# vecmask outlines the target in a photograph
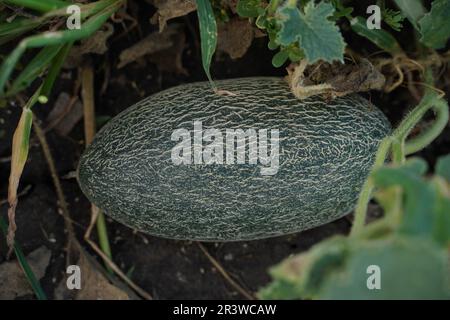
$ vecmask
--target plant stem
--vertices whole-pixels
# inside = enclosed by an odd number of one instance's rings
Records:
[[[393,163],[398,164],[403,164],[405,160],[405,154],[404,145],[404,141],[394,140],[392,143],[392,157]]]
[[[413,128],[418,124],[423,117],[426,112],[430,109],[434,101],[437,97],[437,93],[433,92],[427,91],[422,99],[419,103],[402,121],[394,132],[393,136],[400,141],[404,141],[410,133]]]
[[[435,101],[432,107],[436,114],[436,118],[432,125],[424,132],[416,137],[406,141],[404,147],[406,156],[419,151],[429,144],[443,131],[447,124],[449,119],[449,111],[447,103],[444,100],[440,99]]]
[[[351,232],[352,236],[359,234],[364,227],[368,205],[374,188],[373,182],[371,181],[370,176],[378,167],[382,166],[391,148],[392,152],[392,159],[395,164],[400,164],[404,163],[406,155],[419,151],[425,147],[440,134],[447,124],[449,117],[449,112],[447,103],[442,99],[440,95],[431,89],[427,89],[424,96],[420,102],[402,121],[390,137],[384,139],[381,143],[377,152],[376,159],[369,176],[362,187],[355,210],[355,217]],[[421,120],[427,111],[432,108],[436,111],[436,118],[432,126],[417,137],[405,142],[406,139],[412,130]],[[431,86],[433,82],[430,71],[427,74],[427,83]],[[401,192],[398,192],[396,199],[396,205],[400,205],[401,197]],[[397,221],[400,217],[394,217]]]
[[[99,240],[99,244],[101,249],[105,254],[105,255],[111,259],[112,257],[111,249],[109,241],[108,236],[105,218],[103,211],[99,211],[99,212],[96,223],[97,231]],[[112,273],[113,272],[111,268],[106,264],[105,266],[108,271]]]
[[[87,63],[81,70],[82,92],[82,96],[84,111],[84,118],[85,140],[86,145],[89,145],[93,140],[95,133],[95,107],[94,102],[95,98],[94,91],[94,72],[91,63]],[[100,248],[110,260],[112,257],[104,215],[102,211],[99,210],[96,222]],[[112,272],[108,265],[106,265],[107,271]]]
[[[374,186],[371,180],[369,175],[364,184],[361,190],[355,210],[354,220],[352,228],[350,234],[352,236],[358,235],[364,227],[366,218],[367,210],[368,203],[369,203]],[[392,142],[392,137],[385,137],[381,142],[378,149],[373,166],[370,174],[376,169],[383,165],[390,149]]]
[[[65,44],[63,48],[59,51],[57,55],[53,60],[53,62],[45,79],[43,83],[41,92],[40,93],[39,100],[41,103],[45,103],[48,101],[48,97],[50,93],[54,83],[68,54],[69,54],[71,47],[72,49],[73,42],[68,42],[70,43]]]

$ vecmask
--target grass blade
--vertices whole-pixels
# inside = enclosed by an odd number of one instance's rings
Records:
[[[48,68],[53,59],[58,53],[61,49],[63,45],[54,45],[45,47],[27,64],[25,68],[17,77],[14,81],[11,87],[7,92],[6,96],[10,96],[15,94],[29,86],[42,72]]]
[[[10,76],[15,66],[26,49],[31,48],[42,47],[52,45],[61,45],[88,37],[101,27],[112,14],[123,4],[123,0],[116,0],[113,4],[91,17],[87,21],[83,23],[82,28],[77,30],[53,31],[46,32],[38,35],[28,37],[21,41],[20,43],[6,59],[0,67],[0,96],[4,96],[4,90],[6,82]]]
[[[34,10],[45,13],[50,11],[64,7],[69,5],[71,4],[64,1],[58,0],[6,0],[5,2],[9,4]]]
[[[47,297],[35,275],[27,261],[20,247],[17,242],[14,242],[14,251],[21,267],[26,277],[36,296],[40,300],[47,300]],[[6,221],[0,215],[0,228],[5,236],[7,233],[8,226]]]
[[[35,28],[41,24],[40,19],[18,18],[11,22],[7,22],[0,24],[0,45],[1,45],[21,35],[22,34]]]
[[[39,102],[44,103],[48,102],[48,97],[50,93],[54,83],[61,69],[61,68],[73,45],[73,41],[63,46],[56,56],[52,61],[49,71],[43,83],[39,98]]]
[[[213,10],[211,4],[209,0],[197,0],[197,12],[199,21],[199,25],[201,41],[202,63],[206,74],[212,86],[215,90],[215,85],[211,77],[210,71],[210,67],[213,55],[215,51],[217,43],[217,26]]]

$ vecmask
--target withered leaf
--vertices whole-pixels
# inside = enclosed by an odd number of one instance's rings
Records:
[[[102,273],[86,252],[78,245],[71,249],[78,251],[78,258],[76,265],[80,267],[81,284],[81,288],[70,290],[67,287],[67,277],[63,277],[55,291],[55,299],[60,300],[70,299],[81,300],[128,300],[129,296],[125,291],[111,283]]]
[[[81,44],[72,48],[65,62],[64,66],[67,68],[74,68],[80,65],[83,55],[91,53],[98,54],[104,54],[108,49],[106,43],[109,37],[113,34],[114,30],[113,25],[109,23],[105,23],[102,28],[96,32],[92,36],[81,42]]]
[[[152,4],[157,8],[157,12],[155,14],[151,19],[151,22],[154,24],[158,23],[160,31],[161,33],[165,28],[167,21],[174,18],[186,15],[191,12],[196,10],[196,5],[195,0],[151,0]]]
[[[304,99],[311,96],[320,95],[330,98],[341,96],[356,92],[363,92],[371,90],[381,90],[385,82],[385,77],[371,64],[369,60],[362,58],[357,63],[351,64],[343,64],[339,62],[330,63],[321,61],[308,65],[306,60],[303,60],[290,71],[287,79],[293,93],[300,99]]]
[[[149,55],[149,60],[157,65],[159,71],[177,74],[184,75],[188,75],[188,71],[184,68],[182,62],[183,52],[185,48],[186,42],[186,37],[184,32],[179,31],[171,36],[173,45],[167,49],[154,53]],[[172,25],[168,26],[171,27]]]
[[[250,24],[248,20],[244,20],[236,17],[225,23],[219,24],[218,35],[218,50],[222,51],[228,54],[232,59],[236,59],[242,57],[246,53],[252,42],[254,37],[254,33],[252,25]]]
[[[128,48],[122,51],[119,57],[120,61],[117,68],[121,68],[130,63],[145,55],[153,53],[167,49],[174,45],[172,38],[178,31],[177,26],[170,26],[162,32],[156,32],[152,33],[135,44]]]
[[[56,132],[63,136],[67,135],[73,128],[83,117],[83,107],[80,101],[77,98],[75,101],[71,101],[70,95],[63,91],[58,97],[51,111],[47,117],[47,121],[50,128],[54,128]]]

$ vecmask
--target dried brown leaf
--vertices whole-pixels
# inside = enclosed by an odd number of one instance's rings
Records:
[[[229,22],[220,24],[218,31],[218,50],[222,51],[228,54],[232,59],[236,59],[242,57],[246,53],[252,42],[254,37],[254,31],[252,26],[248,20],[244,20],[236,17],[237,18],[232,18]]]
[[[58,97],[54,104],[53,108],[46,119],[49,124],[49,128],[54,128],[56,132],[63,136],[67,135],[81,119],[83,116],[83,107],[80,101],[77,98],[74,102],[68,93],[62,92]]]
[[[113,25],[109,23],[105,23],[102,28],[93,34],[92,36],[81,42],[81,44],[72,48],[65,62],[64,66],[67,68],[73,68],[78,67],[81,63],[83,55],[91,53],[98,54],[104,54],[108,50],[107,43],[108,38],[114,33],[114,29]]]
[[[149,55],[149,59],[152,63],[156,64],[160,72],[165,72],[177,74],[182,75],[188,75],[187,70],[183,66],[182,62],[183,52],[185,48],[186,42],[185,35],[183,31],[178,31],[171,36],[172,41],[173,45],[167,49],[154,53]],[[173,26],[174,25],[170,25],[169,28]]]
[[[316,95],[321,95],[327,98],[333,98],[356,92],[363,92],[371,90],[381,90],[385,82],[385,77],[371,64],[369,60],[363,58],[355,64],[342,64],[338,62],[330,63],[320,61],[311,65],[307,65],[307,60],[302,60],[299,65],[295,65],[294,70],[288,70],[289,75],[287,79],[295,96],[301,99]]]
[[[78,254],[78,259],[76,265],[80,267],[81,284],[81,288],[70,290],[67,287],[67,278],[63,276],[63,278],[55,290],[55,299],[60,300],[72,299],[79,300],[128,300],[129,296],[125,291],[111,283],[87,254],[78,246],[74,246],[72,249],[72,255]]]
[[[175,27],[167,27],[164,31],[159,33],[157,32],[152,33],[140,41],[128,48],[122,51],[119,57],[120,61],[117,68],[121,68],[130,63],[145,55],[161,51],[169,48],[174,45],[173,39],[172,38],[176,33],[178,29]]]
[[[196,10],[196,5],[195,0],[153,0],[152,3],[157,9],[157,11],[151,19],[151,22],[154,24],[158,23],[159,25],[160,33],[164,30],[168,20],[178,17],[186,15],[191,12]]]

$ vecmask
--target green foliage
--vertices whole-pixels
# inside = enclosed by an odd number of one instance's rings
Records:
[[[254,18],[258,17],[259,13],[259,9],[261,8],[261,0],[239,0],[239,1],[236,8],[238,14],[242,17],[249,17]]]
[[[287,47],[282,47],[279,52],[274,55],[272,61],[273,66],[277,67],[281,67],[288,59],[293,62],[296,62],[304,58],[304,55],[302,51],[295,44]]]
[[[450,154],[439,158],[436,164],[435,172],[440,176],[445,179],[450,183]]]
[[[432,48],[439,49],[444,48],[450,36],[450,1],[446,0],[433,0],[431,11],[421,18],[418,23],[420,27],[421,37],[420,41],[427,46]]]
[[[403,15],[407,18],[414,27],[418,30],[418,26],[417,22],[425,13],[426,12],[421,0],[394,0],[394,1],[401,11]]]
[[[353,7],[347,6],[347,2],[340,0],[324,0],[320,1],[298,0],[290,0],[286,1],[272,0],[268,3],[261,0],[238,0],[237,11],[240,16],[248,18],[254,18],[257,27],[267,32],[269,40],[268,48],[272,50],[279,49],[272,60],[272,64],[277,67],[281,66],[287,61],[297,61],[305,57],[310,64],[318,60],[331,61],[343,61],[343,56],[345,45],[341,33],[335,23],[344,18],[348,20],[353,32],[369,40],[383,50],[393,55],[405,54],[394,36],[387,29],[368,29],[366,23],[367,17],[358,16],[352,17]],[[450,16],[450,2],[445,0],[434,0],[431,12],[427,14],[421,0],[393,0],[401,11],[385,8],[384,1],[380,1],[382,8],[382,20],[395,31],[400,31],[406,17],[420,33],[422,43],[429,47],[436,48],[443,48],[450,35],[450,28],[448,16]]]
[[[333,15],[333,18],[334,20],[338,20],[340,18],[345,17],[351,19],[351,13],[353,12],[353,8],[351,7],[345,7],[342,2],[341,0],[331,0],[331,2],[335,9],[335,11]]]
[[[322,286],[319,295],[323,299],[446,299],[450,298],[449,284],[446,280],[449,266],[448,261],[448,254],[445,249],[437,246],[433,243],[414,238],[393,236],[389,238],[362,242],[354,245],[344,267],[330,274]],[[381,284],[380,290],[369,290],[367,286],[367,280],[369,276],[367,268],[372,265],[376,265],[380,268]]]
[[[405,18],[401,12],[390,9],[386,9],[382,11],[382,17],[384,21],[385,22],[393,29],[397,31],[400,31],[402,27],[402,23]]]
[[[436,176],[424,177],[427,167],[426,162],[420,159],[410,159],[402,165],[392,166],[384,166],[374,171],[371,178],[385,200],[379,202],[385,210],[385,216],[380,220],[368,226],[355,237],[335,237],[318,244],[305,253],[289,258],[270,270],[274,281],[260,292],[260,297],[267,299],[296,299],[300,298],[337,299],[450,299],[450,285],[448,274],[450,260],[448,249],[450,242],[450,181],[448,175],[450,167],[450,154],[439,159],[436,169]],[[370,275],[367,268],[373,264],[380,268],[381,290],[368,290],[367,283]],[[398,220],[392,218],[392,210],[395,206],[399,209],[400,216]],[[399,198],[395,196],[399,191],[404,195]],[[401,199],[400,203],[391,203]]]
[[[44,13],[46,13],[50,11],[62,8],[68,5],[68,2],[59,0],[6,0],[5,2],[11,5],[21,6]]]
[[[321,59],[330,62],[337,60],[343,62],[343,56],[345,47],[345,43],[340,32],[335,23],[327,19],[334,13],[334,7],[328,3],[322,2],[317,5],[312,2],[307,3],[303,13],[294,5],[289,2],[285,5],[280,7],[277,11],[278,22],[280,25],[280,31],[277,36],[277,42],[282,45],[287,46],[297,42],[299,46],[303,51],[309,63],[313,63]]]
[[[343,61],[343,56],[345,44],[339,30],[334,22],[341,17],[349,16],[353,9],[344,7],[339,0],[335,0],[331,3],[321,2],[316,5],[313,1],[288,1],[280,5],[281,1],[277,0],[272,0],[267,4],[259,0],[239,0],[237,7],[237,11],[240,16],[256,18],[255,23],[257,27],[267,32],[269,39],[268,47],[272,50],[279,48],[279,52],[272,58],[272,64],[277,67],[281,66],[288,60],[295,62],[306,57],[310,63],[320,60],[331,61],[336,60]]]
[[[350,24],[353,31],[359,35],[366,38],[383,50],[393,55],[400,53],[402,50],[400,46],[394,37],[388,32],[382,29],[379,30],[375,29],[368,29],[366,25],[366,19],[362,17],[358,16],[350,20]]]
[[[100,28],[109,18],[124,2],[124,0],[99,0],[99,1],[87,4],[80,4],[81,10],[82,24],[80,29],[68,30],[63,29],[39,33],[22,38],[18,45],[3,61],[0,67],[0,97],[5,96],[10,96],[27,87],[41,75],[44,71],[49,69],[53,65],[61,65],[64,61],[58,61],[62,58],[58,53],[63,46],[88,37]],[[0,23],[0,35],[2,35],[1,43],[13,40],[20,36],[25,32],[31,31],[36,26],[51,23],[53,19],[62,18],[66,16],[64,8],[58,9],[54,10],[55,6],[59,8],[62,4],[67,5],[71,4],[66,2],[49,0],[39,1],[32,0],[28,1],[16,0],[11,0],[10,3],[15,4],[21,4],[28,8],[40,11],[45,10],[46,14],[33,18],[20,19],[11,26],[8,22]],[[13,83],[13,85],[7,90],[6,85],[20,59],[26,50],[35,48],[43,48],[30,63]],[[51,80],[48,84],[54,84]]]
[[[201,45],[202,59],[203,67],[212,86],[215,87],[211,77],[210,70],[210,66],[212,59],[212,57],[215,51],[217,43],[217,26],[214,14],[213,9],[209,0],[197,0],[197,11],[199,23],[201,41]]]
[[[28,63],[24,69],[16,78],[9,89],[8,95],[13,95],[21,91],[26,88],[49,66],[53,59],[58,53],[62,47],[61,45],[51,45],[41,49],[39,53]]]

